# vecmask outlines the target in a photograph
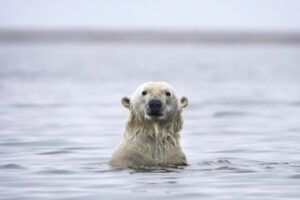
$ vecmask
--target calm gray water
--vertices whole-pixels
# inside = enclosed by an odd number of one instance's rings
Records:
[[[0,199],[20,199],[24,200],[45,199],[142,199],[201,199],[299,199],[300,195],[300,46],[271,45],[267,46],[251,45],[190,45],[176,44],[154,45],[123,43],[125,44],[108,44],[83,44],[45,45],[47,44],[0,45]],[[182,145],[190,165],[182,169],[170,169],[150,171],[116,170],[106,164],[121,137],[127,114],[127,110],[121,106],[120,100],[123,96],[128,95],[141,83],[150,80],[162,80],[170,82],[177,90],[179,94],[189,97],[190,105],[184,112],[185,125],[182,134]]]

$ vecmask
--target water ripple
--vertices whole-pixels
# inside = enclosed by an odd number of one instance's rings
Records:
[[[23,170],[27,168],[21,165],[11,163],[7,163],[9,164],[0,165],[0,169],[13,170]]]
[[[234,117],[243,117],[249,115],[251,114],[249,114],[244,112],[232,111],[217,111],[219,112],[215,112],[213,115],[213,117],[218,118]]]
[[[74,153],[72,151],[63,149],[63,150],[50,151],[39,153],[37,154],[42,155],[50,155],[55,154],[53,155],[57,154],[61,154]]]
[[[45,169],[37,171],[34,173],[41,174],[59,174],[64,175],[71,174],[75,174],[76,172],[71,170],[61,169],[49,168],[51,169]]]

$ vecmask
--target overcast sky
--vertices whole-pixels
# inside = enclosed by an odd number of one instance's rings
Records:
[[[119,28],[166,29],[210,29],[233,30],[261,30],[300,31],[300,0],[105,0],[4,0],[0,0],[0,28],[94,28]]]

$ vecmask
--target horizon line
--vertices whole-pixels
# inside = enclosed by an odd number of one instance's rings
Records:
[[[4,28],[0,28],[0,42],[12,43],[21,42],[30,42],[34,43],[41,42],[47,43],[52,42],[58,43],[73,42],[126,42],[149,43],[251,43],[259,43],[270,44],[274,43],[293,44],[300,44],[300,31],[290,32],[292,31],[273,31],[241,30],[211,30],[189,29],[94,29],[80,29],[76,28],[60,29],[46,29]]]

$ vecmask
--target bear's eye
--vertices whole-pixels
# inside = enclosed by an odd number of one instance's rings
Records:
[[[169,97],[170,95],[171,97],[171,93],[168,91],[166,91],[165,95]]]
[[[146,91],[142,91],[141,95],[142,93],[142,96],[144,96],[148,93]]]

